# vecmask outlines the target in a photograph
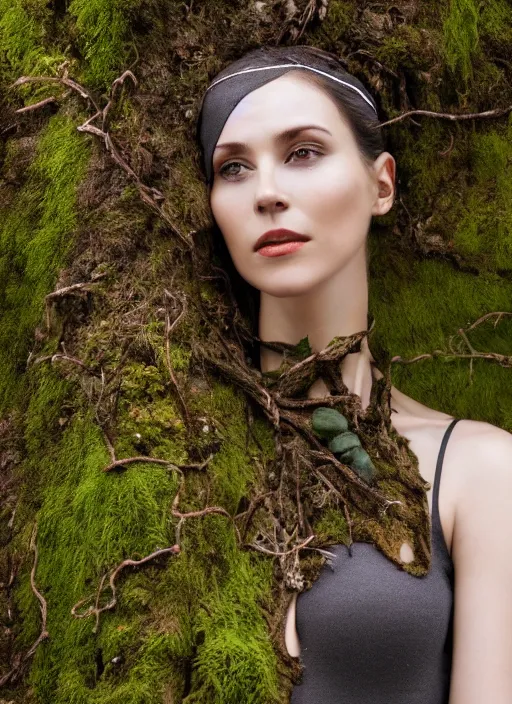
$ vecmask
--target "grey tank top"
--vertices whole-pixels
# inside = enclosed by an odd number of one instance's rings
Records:
[[[352,545],[352,557],[344,544],[327,548],[336,555],[331,565],[325,564],[312,588],[298,596],[296,610],[297,630],[301,648],[300,658],[304,668],[303,680],[293,688],[291,704],[448,704],[451,668],[453,635],[453,602],[454,568],[444,537],[440,520],[438,501],[442,465],[447,442],[458,419],[454,419],[445,431],[437,461],[432,500],[432,560],[430,572],[424,577],[415,577],[397,567],[370,543],[357,542]]]

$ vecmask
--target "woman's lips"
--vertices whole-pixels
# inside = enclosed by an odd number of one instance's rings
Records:
[[[292,253],[301,248],[306,242],[295,240],[293,241],[288,241],[280,243],[269,244],[259,248],[256,252],[266,257],[277,257]]]

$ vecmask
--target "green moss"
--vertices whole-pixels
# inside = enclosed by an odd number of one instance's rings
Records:
[[[254,704],[271,704],[278,701],[275,655],[257,602],[267,593],[270,586],[271,570],[270,561],[239,552],[227,535],[223,535],[223,550],[228,552],[231,569],[228,577],[218,590],[212,585],[210,596],[205,600],[195,627],[196,637],[201,643],[197,650],[196,667],[194,671],[192,693],[182,701],[187,704],[209,702],[217,704],[237,704],[242,701]]]
[[[128,41],[132,12],[140,4],[140,0],[72,0],[69,6],[69,13],[76,17],[76,26],[85,64],[84,69],[85,78],[99,87],[105,87],[115,78],[117,73],[124,64],[128,51]]]
[[[29,2],[22,0],[0,0],[0,28],[1,46],[4,59],[13,73],[47,73],[57,67],[64,57],[53,49],[53,54],[45,48],[46,30],[51,14],[48,3],[43,0],[33,0]]]
[[[177,372],[187,371],[190,365],[191,351],[184,348],[183,345],[170,345],[170,354],[172,366],[174,371]]]
[[[411,65],[411,57],[413,56],[410,51],[408,44],[405,39],[397,36],[391,36],[384,39],[382,43],[377,49],[375,53],[375,57],[388,68],[395,71],[401,67]]]
[[[71,119],[58,115],[50,119],[37,144],[35,158],[28,168],[27,181],[9,210],[3,213],[3,224],[0,233],[0,364],[3,371],[0,383],[0,407],[4,408],[16,401],[18,379],[24,368],[33,340],[33,330],[42,321],[45,296],[52,290],[59,271],[64,263],[71,244],[71,235],[76,225],[75,203],[77,187],[84,173],[88,155],[87,141],[77,133]]]
[[[262,456],[265,461],[275,456],[275,448],[274,435],[272,429],[266,421],[261,418],[256,418],[253,423],[252,428],[252,433],[258,443],[258,447],[262,449]]]
[[[492,269],[509,268],[512,260],[512,119],[507,127],[494,129],[484,133],[473,133],[472,137],[471,168],[468,187],[465,194],[464,204],[454,236],[457,251],[466,256],[475,265]]]
[[[512,6],[505,0],[488,0],[481,4],[481,9],[479,21],[479,31],[482,41],[487,40],[495,44],[497,43],[504,47],[508,46],[512,40]]]
[[[376,318],[378,329],[374,343],[377,350],[381,345],[388,350],[391,356],[399,355],[406,359],[438,349],[447,350],[450,336],[457,335],[457,329],[466,327],[488,312],[509,310],[512,296],[512,284],[496,275],[482,273],[477,277],[456,271],[448,263],[433,261],[416,262],[396,268],[389,256],[390,247],[381,242],[372,259],[371,309]],[[393,364],[393,383],[406,394],[426,405],[461,418],[484,420],[507,429],[512,430],[512,392],[508,379],[509,371],[495,363],[478,359],[475,363],[471,382],[469,360],[439,359],[420,361],[410,365]],[[492,320],[477,333],[468,333],[476,349],[512,354],[512,322],[506,318],[494,329]]]
[[[446,198],[446,204],[443,209],[451,214],[457,207],[460,197],[456,198],[452,194],[459,186],[467,171],[467,153],[466,148],[467,138],[463,128],[459,125],[451,126],[454,136],[454,144],[449,159],[439,155],[450,146],[450,133],[441,121],[424,119],[419,130],[405,130],[397,126],[390,136],[390,151],[397,155],[400,181],[407,193],[407,207],[418,215],[428,217],[437,212],[439,205],[438,198]]]
[[[275,655],[258,605],[269,591],[273,561],[238,550],[231,521],[225,517],[213,515],[187,522],[182,528],[182,554],[161,573],[150,567],[143,572],[122,575],[118,588],[119,603],[114,612],[104,614],[98,639],[91,637],[92,620],[73,620],[70,616],[71,605],[85,596],[93,594],[101,575],[127,557],[137,558],[174,542],[168,509],[178,486],[178,477],[158,466],[139,464],[120,474],[105,474],[100,471],[109,461],[100,432],[86,419],[77,419],[63,433],[57,453],[45,453],[39,467],[43,481],[42,504],[38,514],[40,566],[37,573],[38,586],[47,597],[51,640],[38,650],[31,677],[40,704],[72,702],[121,702],[132,704],[159,702],[171,680],[174,694],[183,677],[181,659],[189,655],[192,642],[196,642],[197,652],[189,701],[233,704],[242,700],[262,704],[277,701]],[[245,489],[251,470],[241,443],[237,447],[237,436],[243,437],[243,423],[239,420],[242,400],[219,386],[214,397],[214,405],[223,401],[240,412],[230,415],[226,431],[231,441],[218,453],[209,473],[197,472],[199,486],[207,477],[213,489],[210,502],[222,500],[231,512]],[[17,603],[25,627],[20,642],[29,644],[36,636],[40,617],[26,573],[17,594]],[[101,681],[96,681],[95,666],[98,646],[107,665]],[[121,653],[123,662],[120,673],[110,661]],[[154,613],[167,602],[170,614]],[[32,417],[41,408],[40,401],[33,404]],[[207,500],[203,489],[198,492],[201,505]],[[154,631],[153,620],[160,630],[166,621],[165,633]],[[170,602],[164,598],[166,593],[174,595]],[[24,540],[30,540],[29,524]],[[40,400],[49,392],[41,389]],[[186,485],[194,486],[190,475]]]
[[[221,444],[208,467],[208,475],[211,482],[210,503],[222,506],[227,509],[229,513],[234,514],[243,495],[247,492],[250,482],[254,479],[256,467],[251,460],[249,453],[249,440],[245,418],[245,408],[246,402],[242,394],[228,386],[215,382],[210,393],[194,396],[189,408],[204,423],[201,434],[195,441],[197,449],[203,447],[209,452],[213,442]],[[265,438],[263,429],[260,437]]]
[[[65,431],[57,453],[44,453],[39,457],[38,468],[43,475],[44,485],[41,508],[37,517],[39,526],[38,539],[40,562],[37,574],[38,585],[48,600],[48,628],[52,636],[51,641],[39,651],[32,673],[32,679],[41,702],[59,703],[82,700],[67,688],[74,680],[73,691],[94,681],[95,655],[95,639],[91,638],[92,620],[75,620],[70,616],[71,605],[92,593],[102,574],[128,557],[136,559],[175,542],[169,530],[168,509],[169,503],[177,488],[177,479],[160,466],[140,464],[121,474],[106,474],[101,471],[109,460],[100,432],[86,419],[78,419]],[[38,620],[34,611],[34,601],[26,574],[17,595],[18,607],[24,618],[24,640],[31,641]],[[137,639],[136,647],[143,650],[147,646],[146,633],[142,632]],[[120,579],[120,591],[130,575],[124,575]],[[144,701],[134,696],[129,702]]]
[[[179,464],[186,461],[184,425],[177,402],[170,393],[173,388],[170,383],[167,370],[134,362],[125,366],[120,393],[119,408],[119,439],[116,444],[116,450],[119,457],[143,454],[163,458]]]
[[[328,4],[327,13],[323,23],[317,31],[320,36],[323,32],[337,41],[349,30],[357,12],[357,4],[343,0],[332,0]]]
[[[314,525],[314,532],[320,540],[325,541],[329,540],[337,544],[349,544],[349,532],[345,517],[339,508],[329,508],[324,513],[321,519]]]
[[[23,493],[18,546],[27,551],[35,512],[37,510],[39,565],[35,579],[48,604],[48,629],[52,636],[36,653],[30,679],[38,704],[93,703],[156,704],[166,696],[181,700],[185,688],[184,658],[190,661],[196,649],[188,702],[236,704],[240,701],[268,704],[277,700],[276,658],[260,608],[268,598],[272,576],[272,560],[238,549],[231,519],[213,514],[186,521],[181,530],[181,555],[139,571],[127,570],[118,580],[118,605],[101,617],[99,634],[93,635],[94,618],[75,620],[69,613],[78,600],[93,596],[101,576],[128,557],[136,559],[175,542],[175,521],[169,510],[180,480],[177,474],[159,466],[140,463],[123,472],[107,474],[100,471],[110,462],[101,433],[87,414],[77,413],[72,421],[61,415],[70,383],[60,379],[51,366],[34,368],[26,434],[30,455],[24,466],[24,476],[36,478],[31,488],[33,499]],[[188,472],[179,510],[197,509],[209,505],[222,505],[233,515],[255,472],[245,446],[244,397],[219,384],[197,404],[223,444],[206,471]],[[153,412],[157,406],[172,408],[159,369],[134,363],[126,366],[126,382],[121,393],[127,404],[146,397]],[[39,607],[31,589],[27,563],[16,592],[16,604],[24,627],[17,640],[21,647],[30,647],[40,629]],[[254,431],[265,443],[268,429],[256,420]],[[96,671],[98,656],[106,667],[100,678]],[[102,605],[111,597],[108,589],[99,601]]]
[[[473,76],[473,70],[472,61],[479,48],[479,34],[478,27],[479,17],[478,10],[475,0],[450,0],[449,11],[443,25],[447,66],[467,83]]]

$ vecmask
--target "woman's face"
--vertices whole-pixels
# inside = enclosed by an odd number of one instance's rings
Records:
[[[210,197],[213,215],[223,235],[235,266],[243,278],[257,289],[275,297],[302,295],[346,268],[357,258],[365,259],[365,242],[372,214],[386,213],[393,203],[394,159],[384,152],[370,168],[363,160],[351,130],[334,103],[323,91],[295,74],[287,74],[246,95],[230,114],[217,143],[213,157],[214,177]],[[299,246],[256,248],[258,240],[264,233],[281,227],[308,238]]]

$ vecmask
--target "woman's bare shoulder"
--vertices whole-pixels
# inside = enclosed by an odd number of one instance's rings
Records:
[[[457,425],[457,430],[453,438],[453,461],[456,465],[461,467],[462,478],[473,485],[483,483],[493,474],[498,476],[503,472],[512,472],[512,434],[501,428],[486,422],[466,419],[462,419]]]
[[[489,423],[464,419],[457,425],[456,445],[452,457],[458,480],[458,491],[452,545],[452,558],[455,566],[456,588],[454,631],[454,653],[450,701],[511,701],[512,689],[510,670],[512,607],[508,598],[512,584],[512,567],[509,558],[512,548],[512,434]],[[478,646],[485,642],[484,649]]]
[[[443,473],[446,485],[451,484],[451,491],[459,493],[458,489],[469,483],[474,487],[486,481],[489,473],[512,472],[512,434],[505,430],[488,422],[459,418],[450,438],[446,453]],[[397,430],[411,441],[412,449],[417,448],[417,453],[424,456],[426,466],[431,465],[431,473],[434,469],[434,458],[437,454],[443,436],[454,417],[446,413],[427,407],[393,388],[392,393],[392,423]]]

